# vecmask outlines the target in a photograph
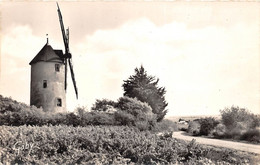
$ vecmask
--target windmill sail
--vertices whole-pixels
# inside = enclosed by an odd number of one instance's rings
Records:
[[[65,54],[68,54],[69,53],[68,38],[66,34],[65,35],[64,23],[63,25],[62,15],[58,4],[57,2],[58,11],[57,9],[58,12],[60,24],[62,34],[65,48]]]
[[[71,75],[74,87],[74,89],[76,94],[77,100],[78,98],[78,92],[75,79],[73,68],[73,66],[71,62],[71,59],[68,59],[69,64],[70,68]]]
[[[69,49],[69,29],[66,29],[67,35],[65,32],[64,26],[62,18],[62,16],[58,3],[57,3],[59,20],[60,22],[61,30],[63,38],[65,49],[64,59],[65,61],[65,91],[67,88],[67,63],[70,63],[69,64],[71,75],[72,80],[74,87],[76,95],[77,100],[78,98],[78,91],[77,89],[75,77],[72,64],[71,61],[71,57],[72,57],[70,52]],[[68,60],[68,62],[66,61]]]
[[[65,58],[65,87],[64,87],[66,91],[67,89],[67,60]]]

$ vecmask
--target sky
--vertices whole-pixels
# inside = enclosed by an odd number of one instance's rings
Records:
[[[128,1],[122,2],[97,2],[91,1],[85,2],[60,1],[59,4],[63,17],[65,28],[70,27],[70,50],[72,54],[75,76],[79,93],[79,100],[76,99],[71,79],[69,76],[67,96],[67,108],[72,111],[79,106],[84,106],[90,109],[97,99],[109,99],[114,101],[123,96],[122,84],[129,76],[134,74],[134,69],[143,65],[148,74],[159,78],[159,85],[166,88],[166,100],[169,104],[167,116],[214,115],[218,115],[220,110],[233,106],[245,108],[254,113],[260,113],[260,51],[259,47],[260,27],[260,4],[256,2],[175,2],[164,1],[150,2],[132,2]],[[10,2],[0,2],[1,20],[0,89],[1,95],[29,104],[30,100],[30,67],[29,63],[46,43],[46,34],[48,34],[49,44],[55,49],[64,49],[57,11],[57,7],[55,1],[41,2]]]

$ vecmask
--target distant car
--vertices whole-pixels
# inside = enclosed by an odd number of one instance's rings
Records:
[[[180,118],[178,124],[182,124],[187,125],[189,124],[189,121],[183,120],[185,119]]]

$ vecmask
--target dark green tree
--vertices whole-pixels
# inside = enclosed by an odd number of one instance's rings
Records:
[[[124,96],[127,96],[132,98],[136,98],[141,101],[144,102],[149,103],[147,104],[151,106],[153,113],[157,114],[157,121],[161,121],[163,119],[167,112],[166,108],[168,104],[166,101],[164,96],[166,92],[165,87],[158,87],[158,85],[159,79],[152,76],[148,75],[143,66],[140,67],[135,69],[135,74],[130,76],[126,81],[125,79],[123,85],[124,91]]]

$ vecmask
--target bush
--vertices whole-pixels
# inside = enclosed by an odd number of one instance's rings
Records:
[[[29,106],[23,103],[20,103],[14,100],[10,97],[9,98],[7,97],[3,97],[1,94],[0,97],[0,113],[11,112],[18,112],[22,110],[22,109],[26,109],[30,108]]]
[[[156,115],[152,113],[152,109],[151,108],[147,103],[143,103],[135,98],[123,97],[119,98],[116,108],[119,110],[116,112],[115,113],[115,118],[116,122],[120,125],[136,126],[138,127],[142,130],[147,129],[151,130],[154,126],[156,123]]]
[[[39,126],[48,125],[66,125],[77,126],[98,125],[114,125],[115,123],[114,119],[114,115],[112,114],[97,112],[90,112],[82,111],[82,109],[78,109],[76,113],[57,113],[55,114],[47,112],[44,112],[40,109],[36,108],[33,108],[29,109],[25,109],[21,110],[18,112],[10,112],[10,111],[3,114],[0,114],[0,125],[10,125],[14,126],[27,125],[35,126],[35,125]]]
[[[121,109],[119,110],[125,111],[134,115],[134,116],[138,116],[136,115],[143,113],[152,114],[152,110],[150,106],[146,103],[144,103],[140,101],[135,98],[126,97],[122,97],[120,98],[119,99],[117,105],[116,103],[116,108]]]
[[[196,136],[198,136],[200,134],[200,130],[201,126],[199,122],[197,121],[191,121],[189,124],[187,132],[191,135]]]
[[[245,140],[250,142],[259,143],[260,143],[260,131],[257,129],[251,129],[247,131],[241,135],[240,140]]]
[[[242,122],[246,129],[255,128],[259,126],[260,126],[260,118],[255,115],[251,113],[247,110],[245,108],[241,108],[233,106],[230,108],[225,108],[225,109],[220,111],[221,113],[222,121],[225,126],[226,126],[227,130],[231,130],[235,128],[239,122]]]
[[[197,136],[203,135],[207,136],[211,134],[216,126],[219,124],[219,121],[216,120],[212,117],[206,117],[208,118],[203,118],[197,119],[193,121],[190,122],[188,127],[187,132],[192,135]]]
[[[218,123],[219,125],[219,122],[214,119],[215,118],[209,117],[207,118],[203,118],[199,119],[200,127],[200,131],[199,135],[206,135],[206,136],[210,134],[213,129],[217,126]]]
[[[253,140],[254,138],[253,134],[254,136],[255,134],[257,138],[257,132],[256,128],[259,127],[260,123],[260,118],[257,116],[251,113],[246,109],[233,106],[230,108],[224,108],[226,109],[220,111],[221,113],[222,118],[222,122],[225,126],[226,127],[226,131],[224,137],[226,138],[230,138],[238,140],[241,139],[246,140],[247,138],[249,142],[252,141],[256,141],[258,140]]]
[[[224,124],[220,123],[214,128],[214,130],[212,132],[213,136],[217,138],[223,138],[226,132],[226,128]]]
[[[178,127],[176,123],[172,121],[167,119],[163,119],[162,121],[156,123],[155,128],[154,126],[153,131],[158,132],[165,132],[174,131],[178,131]]]
[[[114,114],[105,113],[95,112],[88,112],[87,114],[86,112],[85,118],[81,119],[86,121],[84,122],[88,124],[86,125],[115,125],[115,121]],[[84,126],[87,124],[82,124],[82,126]]]
[[[136,120],[134,116],[132,114],[128,113],[125,112],[120,110],[121,111],[117,111],[115,114],[115,121],[119,124],[117,125],[122,125],[126,126],[126,125],[130,126],[134,126],[134,124]]]
[[[256,115],[252,114],[251,118],[252,116],[252,120],[249,126],[252,130],[253,129],[259,127],[260,127],[260,116],[258,115]]]

